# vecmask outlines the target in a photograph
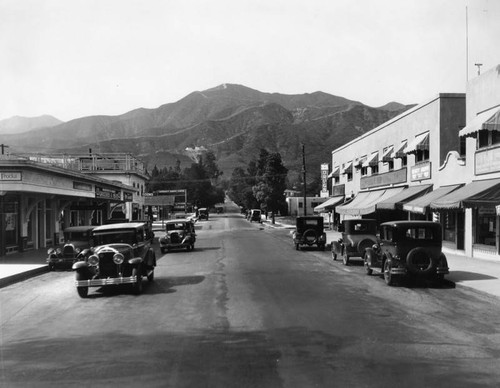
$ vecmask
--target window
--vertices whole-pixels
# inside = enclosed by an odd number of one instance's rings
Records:
[[[485,208],[481,207],[477,210],[476,217],[476,228],[475,243],[488,245],[492,246],[496,246],[496,216],[494,208]]]
[[[372,165],[371,168],[371,173],[372,175],[377,174],[379,173],[379,169],[378,164],[376,165]]]
[[[407,157],[405,154],[405,156],[401,158],[401,165],[402,167],[406,167],[407,165]]]
[[[348,173],[347,174],[347,181],[352,181],[353,177],[353,176],[352,172]]]
[[[361,170],[361,176],[366,176],[368,173],[368,167],[362,167]]]
[[[429,158],[429,150],[417,150],[417,151],[415,154],[415,161],[418,162],[427,161]]]
[[[452,242],[456,242],[456,227],[455,229],[456,221],[456,213],[454,212],[444,212],[442,215],[443,226],[443,230],[444,234],[443,239],[446,241]]]
[[[392,160],[387,162],[388,164],[388,171],[393,171],[394,169],[394,161]]]

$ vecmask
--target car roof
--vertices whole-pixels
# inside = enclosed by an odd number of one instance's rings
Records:
[[[94,231],[103,231],[107,230],[124,229],[135,229],[141,227],[142,227],[146,224],[142,222],[132,222],[128,223],[119,223],[104,225],[99,226],[94,228]]]
[[[389,225],[390,226],[398,227],[419,226],[436,226],[434,227],[440,226],[440,223],[432,221],[429,221],[412,220],[408,221],[392,221],[383,223],[379,226]]]
[[[71,226],[64,229],[63,232],[83,232],[91,230],[95,228],[97,226],[93,225],[95,226],[85,225],[87,226]]]
[[[187,223],[187,222],[191,223],[191,221],[186,219],[176,219],[174,220],[168,220],[164,221],[166,225],[167,224],[183,223]]]

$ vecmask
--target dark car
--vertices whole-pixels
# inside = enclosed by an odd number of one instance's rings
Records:
[[[201,220],[203,219],[208,220],[209,218],[209,210],[206,208],[199,208],[198,211],[198,219]]]
[[[64,238],[64,245],[61,247],[53,248],[49,248],[48,252],[48,256],[46,260],[50,271],[58,268],[66,268],[68,269],[77,261],[84,250],[90,248],[91,244],[91,232],[96,226],[74,226],[66,228],[63,232]]]
[[[166,222],[165,229],[165,235],[159,238],[161,252],[164,253],[171,249],[185,249],[188,251],[193,250],[196,239],[194,224],[191,220],[171,220]]]
[[[367,249],[365,254],[364,263],[367,274],[370,275],[375,271],[382,274],[387,285],[394,285],[398,279],[407,278],[432,278],[440,282],[449,271],[446,257],[442,252],[442,229],[440,223],[429,221],[396,221],[380,224],[380,243],[372,248]]]
[[[251,209],[248,216],[248,220],[251,222],[257,222],[261,223],[262,221],[261,217],[262,213],[263,212],[259,209]]]
[[[156,258],[155,253],[151,246],[152,238],[147,223],[139,222],[131,222],[106,225],[95,227],[91,233],[93,247],[85,252],[81,261],[76,262],[72,267],[76,272],[76,286],[78,294],[83,298],[88,296],[88,287],[97,287],[130,284],[136,294],[140,294],[142,290],[142,277],[146,276],[149,281],[154,281],[154,269],[156,265]]]
[[[350,257],[358,257],[362,260],[364,258],[365,250],[377,243],[377,222],[373,219],[351,219],[347,220],[343,220],[339,228],[343,236],[337,240],[332,242],[331,247],[332,257],[335,261],[341,255],[344,265],[349,265]]]
[[[324,219],[320,216],[300,216],[296,218],[296,229],[292,232],[293,244],[298,251],[303,245],[305,245],[310,247],[316,245],[318,249],[324,250],[326,245],[326,234],[324,231]]]

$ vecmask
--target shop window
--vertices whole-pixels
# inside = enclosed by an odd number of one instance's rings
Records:
[[[475,243],[479,244],[483,244],[492,246],[496,246],[496,216],[494,208],[488,209],[483,208],[479,208],[476,215],[476,228]]]
[[[301,209],[303,208],[303,203],[301,202],[298,203],[298,208]]]
[[[443,212],[441,219],[442,219],[443,229],[443,239],[446,241],[452,242],[456,242],[456,221],[457,217],[455,212],[445,212],[444,214]]]
[[[19,204],[17,200],[11,201],[7,199],[3,204],[3,210],[1,215],[4,219],[4,235],[5,243],[6,247],[18,247],[18,235],[19,227],[18,223],[19,219]]]

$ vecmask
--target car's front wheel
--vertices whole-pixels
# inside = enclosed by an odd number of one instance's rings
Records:
[[[86,298],[88,295],[88,286],[77,286],[77,290],[78,294],[81,298]],[[76,273],[76,280],[78,281],[83,280],[87,280],[81,273],[77,272]]]
[[[140,272],[139,268],[134,268],[132,271],[132,276],[136,276],[136,281],[133,285],[133,289],[135,294],[137,295],[141,294],[143,289],[142,282],[142,276]]]
[[[388,286],[392,286],[395,284],[395,280],[394,277],[391,272],[392,268],[392,264],[389,259],[384,262],[384,269],[383,274],[385,282]]]

